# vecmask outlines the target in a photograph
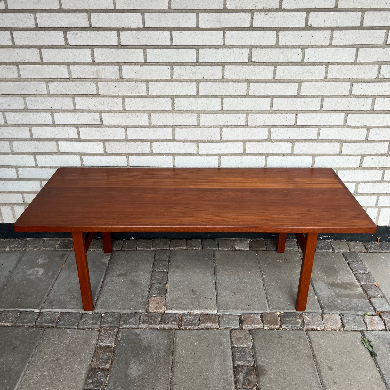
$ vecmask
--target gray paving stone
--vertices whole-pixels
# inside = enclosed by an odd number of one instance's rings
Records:
[[[252,353],[252,348],[245,348],[237,347],[239,348],[233,347],[232,349],[233,359],[234,365],[251,365],[255,362],[254,361]]]
[[[224,314],[220,316],[220,328],[225,329],[232,329],[239,328],[239,317],[235,315],[232,315]]]
[[[219,328],[219,317],[218,315],[210,314],[200,314],[199,327],[199,328],[206,329],[215,329]]]
[[[151,250],[152,248],[152,240],[144,239],[138,239],[136,240],[137,244],[137,250]]]
[[[202,246],[201,239],[190,239],[192,240],[187,240],[187,249],[192,250],[201,250],[202,248]]]
[[[9,246],[10,240],[8,239],[0,239],[0,251],[7,251],[9,250]]]
[[[161,321],[160,328],[168,328],[166,329],[174,328],[172,329],[178,328],[179,324],[179,314],[173,313],[164,313],[162,316]]]
[[[9,279],[0,293],[0,308],[37,309],[39,309],[47,294],[66,260],[68,256],[69,252],[50,251],[27,251],[12,273],[12,278]]]
[[[238,389],[256,389],[257,387],[257,378],[255,368],[250,366],[237,366],[235,369],[235,380],[237,388]]]
[[[29,390],[33,389],[48,390],[58,389],[65,390],[74,390],[82,389],[97,339],[97,332],[92,330],[58,329],[46,329],[42,340],[28,365],[19,385],[18,389],[23,390]]]
[[[34,326],[37,318],[39,314],[38,312],[30,311],[21,311],[16,321],[16,325],[21,326]]]
[[[388,386],[390,383],[390,332],[368,331],[364,332],[366,339],[367,337],[370,341],[374,351],[377,354],[376,359],[377,363],[384,378]]]
[[[82,310],[83,307],[82,302],[76,262],[74,253],[72,252],[67,260],[46,300],[43,305],[43,309],[72,310]],[[92,251],[87,254],[93,301],[96,302],[97,295],[101,285],[110,258],[110,254],[106,254],[100,251]]]
[[[349,267],[350,267],[354,274],[361,273],[367,273],[368,271],[368,270],[365,264],[361,261],[352,261],[354,262],[349,262]]]
[[[81,318],[81,313],[66,312],[62,312],[59,321],[57,325],[57,328],[77,328],[80,320]]]
[[[317,363],[319,367],[323,381],[327,390],[365,390],[369,389],[382,390],[386,389],[369,351],[364,347],[361,341],[361,336],[359,332],[320,332],[310,331],[309,334]]]
[[[242,325],[243,329],[252,329],[263,328],[263,323],[260,314],[244,314],[241,316],[242,320]]]
[[[14,239],[13,239],[9,241],[8,250],[13,251],[21,251],[26,249],[26,240]]]
[[[171,361],[171,356],[173,345],[173,331],[169,330],[127,330],[120,330],[114,361],[112,365],[108,382],[107,389],[109,390],[130,389],[147,390],[151,389],[158,390],[168,390],[170,385]]]
[[[165,310],[165,297],[155,297],[153,296],[149,298],[148,303],[148,312],[152,312],[163,313]]]
[[[55,238],[44,238],[42,242],[41,249],[44,250],[55,250],[57,247],[59,243],[59,239]]]
[[[355,273],[355,278],[362,284],[375,284],[376,282],[371,273]]]
[[[364,246],[361,242],[348,242],[348,246],[349,246],[351,252],[355,252],[362,253],[366,252],[366,248]]]
[[[390,302],[390,253],[379,253],[377,254],[360,254],[361,258],[367,266],[384,295]]]
[[[114,347],[116,341],[116,337],[118,332],[118,328],[114,327],[110,327],[112,328],[104,328],[100,330],[98,341],[98,345],[103,346],[110,347]]]
[[[365,242],[363,243],[367,251],[367,252],[372,253],[379,252],[383,252],[383,249],[381,245],[377,242]]]
[[[103,240],[101,239],[93,239],[89,247],[89,251],[94,251],[98,250],[99,251],[103,250]]]
[[[279,253],[266,251],[268,252],[258,252],[259,263],[264,277],[265,287],[268,298],[268,302],[270,307],[270,311],[294,311],[296,306],[296,300],[299,282],[300,273],[302,261],[301,256],[298,252],[293,252]],[[312,312],[322,312],[312,288],[310,285],[306,310]],[[318,262],[317,257],[314,262]]]
[[[63,238],[61,239],[60,239],[56,247],[56,250],[72,250],[74,249],[73,244],[73,240],[70,238]]]
[[[352,312],[357,314],[361,313],[372,312],[372,308],[347,264],[344,260],[342,255],[338,253],[329,254],[321,253],[317,253],[314,263],[311,280],[319,300],[324,311],[328,313]]]
[[[260,251],[264,251],[266,250],[265,241],[264,239],[253,239],[255,240],[250,240],[249,245],[249,249],[252,250]]]
[[[214,280],[214,271],[213,252],[210,250],[203,250],[199,251],[173,251],[171,254],[166,304],[167,307],[166,312],[192,312],[215,313],[217,312],[215,285]]]
[[[101,326],[104,327],[119,327],[120,320],[121,316],[120,313],[112,312],[106,312],[108,313],[103,313],[102,316]]]
[[[95,369],[90,369],[84,384],[84,390],[103,390],[107,379],[108,372],[107,370]]]
[[[170,248],[174,250],[182,250],[186,249],[186,240],[184,239],[172,239],[170,243]]]
[[[317,242],[316,248],[316,252],[332,252],[333,250],[332,246],[330,241],[324,240],[320,240],[320,238]]]
[[[110,263],[95,309],[107,311],[145,311],[147,306],[148,292],[153,261],[154,261],[154,253],[151,251],[138,251],[134,252],[117,252],[113,254]]]
[[[155,260],[153,264],[153,271],[162,271],[167,272],[168,270],[168,264],[169,266],[168,260]]]
[[[7,311],[0,312],[0,325],[10,326],[15,324],[17,320],[19,315],[19,311],[15,310],[5,310]]]
[[[143,313],[142,315],[141,313],[140,323],[140,327],[151,328],[158,328],[161,320],[161,314],[159,313]]]
[[[42,333],[42,329],[26,328],[12,328],[0,327],[0,388],[3,390],[12,390],[16,388],[17,383],[34,351],[39,342]]]
[[[200,316],[199,314],[183,314],[182,317],[181,325],[183,329],[192,329],[197,328],[199,324],[199,320]]]
[[[390,312],[390,305],[385,298],[371,298],[370,301],[373,306],[375,311],[378,312],[386,311]]]
[[[282,329],[287,329],[291,330],[292,329],[298,329],[302,328],[302,321],[299,315],[299,313],[281,313],[280,316],[281,323]]]
[[[215,253],[217,294],[217,304],[219,313],[230,314],[253,313],[258,313],[268,311],[268,307],[262,278],[258,261],[257,253],[253,251],[217,251]]]
[[[266,248],[267,251],[276,251],[277,244],[277,240],[275,239],[273,240],[265,240]]]
[[[182,389],[201,390],[207,389],[222,390],[234,389],[233,370],[231,354],[229,331],[225,330],[194,330],[188,331],[178,330],[175,334],[175,345],[173,361],[173,367],[172,390]]]
[[[156,250],[155,253],[155,262],[161,261],[168,262],[170,257],[170,251],[168,250]]]
[[[152,247],[155,249],[169,249],[170,244],[170,240],[168,239],[161,238],[159,239],[153,239],[152,243]]]
[[[231,333],[231,337],[232,345],[235,347],[242,347],[251,348],[252,346],[252,342],[250,333],[246,330],[232,330]]]
[[[139,313],[125,313],[121,315],[120,326],[122,328],[134,328],[138,327],[139,323],[140,315]]]
[[[0,252],[0,291],[3,286],[4,286],[17,264],[25,253],[16,251],[14,252]]]
[[[384,296],[383,293],[379,287],[373,284],[362,284],[362,288],[366,294],[369,298],[380,298]]]
[[[166,292],[166,284],[152,284],[149,291],[149,295],[152,297],[161,297],[165,296]]]
[[[381,313],[380,315],[384,322],[387,330],[390,330],[390,312],[386,312],[388,313]]]
[[[166,284],[168,279],[168,275],[167,272],[161,271],[153,271],[151,277],[151,283],[154,284]]]
[[[123,244],[123,240],[112,240],[112,250],[122,250]]]
[[[202,241],[202,245],[203,249],[210,249],[214,250],[218,249],[218,243],[216,239],[205,239],[203,240]]]
[[[79,322],[78,327],[81,329],[99,329],[101,324],[101,314],[99,313],[84,313],[81,318]]]
[[[103,347],[98,345],[96,347],[90,364],[91,368],[103,369],[107,370],[110,368],[114,350],[113,349],[112,347]]]
[[[362,315],[343,313],[341,316],[345,331],[356,331],[365,330],[366,326]]]
[[[251,332],[252,333],[259,386],[263,390],[271,389],[310,390],[321,389],[313,360],[307,338],[303,331],[288,332],[278,330],[274,331],[256,330]]]
[[[345,252],[344,251],[343,256],[348,263],[353,262],[361,262],[361,260],[358,253],[352,252]]]
[[[334,252],[347,252],[349,251],[349,247],[347,242],[345,241],[339,241],[333,240],[335,241],[331,241],[331,244]]]
[[[235,250],[234,243],[233,239],[219,239],[217,240],[218,244],[218,248],[221,250]]]
[[[35,324],[39,327],[55,327],[57,324],[60,314],[59,312],[41,312]]]
[[[317,313],[304,313],[303,312],[302,317],[304,324],[304,329],[307,330],[323,330],[324,328],[324,323],[323,323],[321,314]]]
[[[233,248],[236,250],[249,250],[249,240],[247,239],[234,239],[233,242]]]
[[[264,329],[278,329],[280,326],[280,319],[278,313],[263,313],[262,319],[263,318]]]
[[[328,314],[323,314],[323,318],[324,328],[326,330],[342,330],[342,323],[341,319],[339,315],[335,313],[326,313]]]
[[[129,250],[136,250],[137,248],[137,241],[133,239],[128,239],[130,240],[124,240],[122,247],[122,250],[126,251]]]
[[[378,331],[385,330],[385,325],[381,317],[377,316],[364,316],[364,320],[368,331]]]
[[[380,242],[379,244],[383,251],[386,252],[390,252],[390,242],[388,241],[383,241],[385,242]]]
[[[298,251],[299,248],[298,247],[297,241],[294,239],[288,239],[287,241],[286,239],[285,250],[288,251]]]

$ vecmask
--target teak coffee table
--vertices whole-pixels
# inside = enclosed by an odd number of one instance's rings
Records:
[[[303,254],[303,258],[296,307],[296,311],[305,311],[318,233],[376,233],[375,225],[332,169],[311,168],[297,169],[236,169],[124,168],[59,168],[15,223],[14,230],[20,232],[72,232],[73,241],[84,311],[93,310],[93,305],[86,252],[95,232],[103,232],[104,252],[111,252],[111,241],[110,232],[268,232],[279,233],[277,252],[284,252],[287,233],[295,233]]]

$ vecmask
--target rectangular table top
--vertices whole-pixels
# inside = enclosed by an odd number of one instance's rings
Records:
[[[272,168],[259,169],[192,168],[59,168],[13,226],[16,231],[71,232],[81,231],[86,232],[274,232],[371,233],[376,231],[376,226],[331,168],[290,168],[286,169]]]

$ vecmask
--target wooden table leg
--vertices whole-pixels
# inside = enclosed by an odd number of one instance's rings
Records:
[[[299,311],[305,311],[310,284],[312,268],[313,264],[316,247],[318,233],[307,233],[305,240],[305,249],[303,253],[303,258],[297,297],[296,310]]]
[[[109,232],[104,232],[102,233],[103,237],[103,243],[104,253],[112,253],[111,235],[111,233]]]
[[[83,306],[84,311],[93,311],[93,304],[91,288],[89,274],[85,242],[84,237],[82,232],[73,232],[72,234],[76,261],[78,272],[79,281]]]
[[[286,241],[287,233],[279,233],[278,237],[277,248],[277,253],[284,253],[285,251],[285,245]]]

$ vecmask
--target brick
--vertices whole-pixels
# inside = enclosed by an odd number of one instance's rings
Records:
[[[274,98],[273,103],[273,110],[305,110],[303,111],[310,110],[320,110],[321,100],[320,98]]]
[[[376,128],[372,128],[374,129],[370,129],[369,132],[368,140],[390,140],[390,135],[388,129],[384,128],[385,129]]]
[[[296,142],[294,148],[294,153],[302,154],[307,153],[308,149],[309,150],[311,154],[337,154],[339,150],[341,144],[334,142]]]
[[[23,109],[24,107],[24,102],[22,97],[13,97],[9,96],[3,97],[0,96],[0,109],[5,109],[3,110],[10,109]],[[1,134],[1,138],[3,138],[3,134]]]
[[[32,130],[33,138],[77,138],[77,129],[73,127],[33,127]]]
[[[297,95],[298,85],[297,83],[250,83],[250,87],[249,92],[250,95],[265,95],[263,96],[272,95]]]
[[[362,167],[390,167],[390,158],[386,157],[378,156],[380,157],[374,156],[375,157],[370,156],[368,157],[364,157]]]
[[[130,139],[172,139],[172,129],[170,128],[127,128],[127,138]]]
[[[325,98],[323,104],[323,110],[339,110],[344,111],[357,110],[359,111],[370,110],[372,101],[372,99],[364,98]]]
[[[222,66],[173,66],[173,78],[176,79],[222,79]]]
[[[9,0],[7,1],[8,7],[8,9],[55,9],[59,8],[59,0]]]
[[[373,3],[371,1],[367,0],[356,0],[358,1],[350,0],[339,0],[338,8],[389,8],[389,4],[388,0],[378,0]]]
[[[119,154],[126,153],[130,154],[137,153],[149,153],[150,151],[150,143],[148,142],[106,142],[106,153],[114,153]]]
[[[297,128],[293,127],[295,128],[272,128],[271,131],[271,139],[317,139],[318,128],[301,128],[297,127]]]
[[[342,152],[344,154],[387,154],[389,144],[386,142],[365,142],[363,143],[343,143]]]
[[[145,27],[196,27],[196,13],[145,13]]]
[[[75,155],[40,155],[36,156],[38,166],[80,166],[80,157]]]
[[[99,93],[103,95],[142,95],[146,94],[146,87],[145,83],[141,82],[123,82],[120,81],[116,82],[98,82],[99,89]]]
[[[268,129],[254,128],[245,127],[241,128],[222,128],[222,140],[249,140],[268,139]]]
[[[382,65],[381,67],[380,76],[378,77],[383,78],[390,78],[390,65]],[[366,66],[368,66],[367,64]]]
[[[127,161],[125,156],[83,156],[82,161],[83,159],[83,164],[86,166],[111,166],[115,167],[120,166],[127,166]]]
[[[164,110],[172,110],[172,100],[169,98],[127,98],[125,100],[126,110],[134,111],[138,111],[157,110],[157,111]]]
[[[168,7],[168,0],[117,0],[116,5],[117,9],[167,9]]]
[[[68,78],[68,71],[66,65],[20,65],[20,73],[22,78]]]
[[[213,45],[223,45],[223,31],[172,31],[173,39],[173,45],[188,45],[192,46]],[[166,44],[170,44],[170,38],[168,32],[167,40]],[[161,35],[161,32],[156,33]]]
[[[149,94],[152,95],[196,95],[196,86],[195,82],[149,82]]]
[[[390,108],[390,98],[377,98],[375,102],[374,110],[384,110],[382,111],[389,110]]]
[[[58,31],[13,31],[14,40],[16,45],[43,45],[47,46],[54,45],[64,45],[64,36],[62,32]]]
[[[312,12],[309,14],[308,27],[339,27],[360,26],[361,14],[360,12]]]
[[[390,48],[361,48],[360,50],[359,48],[358,58],[358,62],[375,62],[388,61],[388,59],[390,55]]]
[[[320,134],[319,139],[329,139],[352,140],[365,140],[366,136],[367,130],[363,128],[357,128],[353,129],[345,128],[324,128],[320,130]]]
[[[37,13],[37,19],[38,27],[89,27],[89,23],[87,13]]]
[[[23,203],[23,199],[22,194],[4,193],[0,193],[0,203]]]
[[[248,125],[251,126],[277,125],[293,125],[295,121],[295,114],[249,114]]]
[[[43,62],[56,62],[63,63],[84,62],[92,62],[91,51],[90,49],[42,49]]]
[[[354,62],[355,58],[356,49],[352,48],[306,48],[305,51],[305,62]]]
[[[250,27],[250,20],[251,16],[250,13],[214,13],[208,12],[210,13],[201,13],[199,16],[199,28],[212,28],[235,27]]]
[[[260,110],[270,110],[270,98],[223,98],[223,110],[231,110],[235,111],[240,110],[240,111],[251,110],[259,111]]]
[[[242,142],[221,142],[217,143],[200,143],[199,146],[199,153],[202,154],[222,154],[239,153],[243,153],[243,146]]]
[[[101,110],[122,110],[122,98],[94,97],[76,97],[75,100],[76,105],[76,109],[90,110],[94,111]]]
[[[347,82],[302,82],[301,93],[303,95],[349,95],[350,84]]]
[[[62,0],[62,8],[67,9],[114,9],[113,0],[85,0],[81,3],[77,0]]]
[[[147,61],[150,62],[196,62],[196,50],[192,49],[147,49]]]
[[[16,78],[18,77],[17,70],[16,66],[8,65],[0,65],[0,78],[4,79],[9,78]]]
[[[0,31],[0,45],[4,46],[7,45],[12,45],[12,43],[11,36],[9,31]]]
[[[102,116],[104,125],[125,125],[123,124],[130,125],[148,125],[148,118],[147,114],[143,113],[103,113]]]
[[[249,9],[247,10],[256,9],[275,9],[279,8],[279,1],[277,0],[227,0],[227,8],[230,9]]]
[[[90,45],[94,46],[101,45],[118,45],[118,40],[117,33],[114,31],[71,31],[67,33],[68,41],[70,45],[84,45],[82,46]]]
[[[114,62],[123,63],[140,62],[144,62],[143,51],[139,49],[121,49],[99,48],[94,50],[95,62]]]
[[[340,31],[334,31],[332,43],[334,45],[339,45],[343,46],[350,45],[368,45],[383,44],[384,42],[386,30],[342,30]]]
[[[290,49],[280,48],[258,49],[256,48],[252,50],[252,61],[257,62],[300,62],[302,58],[302,50],[297,48]]]
[[[196,144],[192,143],[178,142],[153,142],[152,146],[154,154],[155,153],[196,153],[197,151]]]
[[[298,113],[297,125],[335,125],[342,125],[344,122],[344,113]]]
[[[33,49],[11,48],[2,48],[0,51],[0,57],[2,60],[2,62],[40,62],[40,58],[38,49]]]
[[[353,156],[316,156],[314,166],[317,167],[328,167],[339,168],[346,167],[350,168],[355,167],[359,167],[360,162],[360,158],[358,155],[357,157]]]
[[[334,65],[330,64],[328,70],[328,79],[335,78],[345,78],[350,79],[354,78],[361,79],[367,79],[376,78],[378,67],[377,65]]]
[[[100,120],[99,115],[98,113],[85,113],[71,112],[69,113],[54,113],[54,120],[56,124],[100,124]]]
[[[97,66],[93,65],[71,65],[70,67],[72,78],[84,78],[103,79],[107,78],[112,79],[119,79],[119,66],[107,66],[101,65]]]
[[[72,142],[60,141],[59,143],[58,141],[60,153],[61,152],[74,153],[87,153],[85,154],[92,153],[103,153],[103,144],[100,142]]]
[[[172,0],[171,3],[171,8],[174,9],[222,9],[223,7],[223,0]]]
[[[37,153],[42,152],[57,152],[57,146],[55,142],[51,141],[15,141],[12,143],[14,152],[26,152],[24,153],[35,152]]]
[[[272,31],[226,31],[226,35],[225,42],[226,45],[241,45],[245,46],[252,45],[256,45],[254,46],[261,45],[263,46],[268,45],[274,45],[276,42],[276,32]],[[215,43],[207,43],[210,45]],[[220,44],[216,42],[215,44]]]
[[[141,14],[133,13],[91,13],[91,23],[92,27],[102,27],[125,28],[138,28],[142,27],[142,18]]]
[[[122,65],[122,72],[123,78],[136,79],[136,80],[151,79],[170,79],[170,66],[143,65]]]
[[[338,176],[344,181],[373,181],[377,180],[380,181],[382,176],[382,171],[369,169],[370,170],[365,170],[359,169],[361,170],[342,170],[338,171]]]
[[[253,27],[282,27],[286,28],[293,27],[305,27],[305,22],[306,14],[303,12],[257,12],[254,14]]]
[[[250,65],[225,65],[225,73],[224,75],[226,79],[242,79],[246,80],[251,79],[273,79],[274,66]]]
[[[221,98],[175,98],[175,110],[179,110],[202,111],[217,111],[221,109]]]
[[[199,94],[202,95],[245,95],[246,93],[247,87],[246,83],[226,82],[199,82]]]
[[[325,76],[325,68],[324,64],[319,66],[278,66],[276,72],[276,79],[323,79]]]
[[[20,168],[19,171],[19,178],[30,178],[49,179],[55,172],[55,170],[51,169],[37,168]]]
[[[219,126],[230,125],[241,125],[241,126],[245,125],[245,114],[201,114],[200,117],[200,125],[203,126],[212,126],[217,125],[215,126],[221,125]]]
[[[120,36],[121,44],[124,45],[170,45],[170,35],[169,31],[121,31]]]
[[[5,153],[11,152],[10,146],[9,142],[5,141],[0,141],[0,152]]]
[[[292,145],[291,143],[287,142],[248,142],[246,148],[246,152],[249,153],[271,153],[275,154],[284,153],[291,153]]]
[[[36,112],[32,113],[26,112],[9,112],[7,113],[6,114],[7,122],[10,124],[51,124],[52,122],[51,116],[50,113]]]
[[[279,36],[279,45],[294,46],[311,45],[315,46],[316,45],[328,45],[330,41],[330,31],[325,30],[323,31],[280,31]]]
[[[385,126],[389,124],[390,116],[390,114],[349,114],[348,117],[347,121],[347,125],[356,126],[366,126],[364,125],[373,126]]]
[[[80,128],[80,138],[83,139],[125,139],[125,130],[122,128],[111,128],[106,127],[102,128]]]
[[[282,7],[283,8],[289,9],[304,8],[334,8],[335,6],[335,0],[314,0],[316,1],[310,0],[283,0]]]
[[[365,12],[363,23],[363,26],[388,26],[388,21],[390,17],[390,11],[386,11],[383,10],[379,11],[369,11]],[[375,5],[377,4],[376,2]]]
[[[35,27],[35,24],[33,15],[28,13],[4,13],[0,14],[0,27],[3,28],[12,27],[10,28],[20,27],[24,28]]]
[[[0,168],[0,174],[2,178],[17,178],[16,169],[12,168]],[[3,202],[6,203],[8,202]]]
[[[190,167],[201,168],[207,168],[211,167],[216,168],[218,167],[218,156],[175,156],[175,167],[185,167],[192,168]]]
[[[128,161],[129,159],[129,166],[144,167],[173,167],[173,161],[172,157],[168,156],[129,156]],[[165,286],[163,286],[164,288],[165,290]]]
[[[0,93],[5,95],[10,94],[18,95],[33,94],[46,94],[46,88],[44,82],[0,82]]]

